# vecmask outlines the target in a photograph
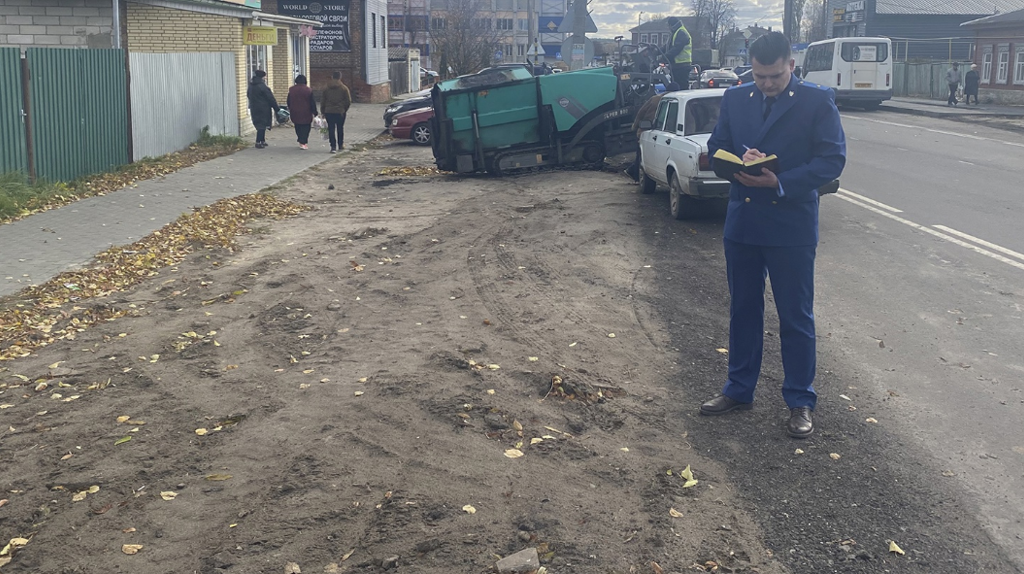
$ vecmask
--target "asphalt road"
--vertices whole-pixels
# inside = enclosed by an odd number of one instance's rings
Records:
[[[763,526],[768,546],[783,555],[793,572],[1024,572],[1024,260],[1024,236],[1018,221],[1024,193],[1024,141],[1017,133],[947,121],[881,112],[843,111],[850,152],[840,194],[822,199],[817,269],[816,313],[819,342],[817,435],[803,442],[784,437],[785,410],[778,392],[782,374],[773,304],[768,308],[765,363],[755,411],[720,420],[692,415],[699,401],[719,389],[725,374],[691,359],[686,350],[703,346],[700,333],[727,332],[727,297],[721,241],[721,218],[679,223],[668,218],[665,192],[640,198],[641,206],[658,214],[646,221],[646,229],[661,254],[663,293],[657,297],[687,368],[682,384],[701,396],[688,396],[679,413],[692,419],[695,439],[732,469],[734,480]],[[813,474],[793,449],[838,453],[853,464],[835,472]],[[875,552],[890,539],[912,549],[901,559]],[[857,539],[857,546],[841,548],[844,538]]]
[[[1024,257],[1024,238],[1019,215],[1024,205],[1024,139],[1016,133],[939,120],[893,114],[844,112],[849,160],[839,196],[823,200],[818,270],[818,333],[831,335],[842,355],[836,368],[851,369],[874,394],[896,392],[894,412],[904,441],[920,444],[970,495],[979,522],[1018,565],[1024,565]]]

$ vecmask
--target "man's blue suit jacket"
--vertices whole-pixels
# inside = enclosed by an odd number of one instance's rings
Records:
[[[831,89],[807,82],[793,76],[789,85],[778,97],[767,120],[763,119],[763,95],[753,83],[732,87],[725,92],[718,122],[709,141],[709,152],[711,156],[720,148],[742,157],[745,152],[744,146],[778,156],[781,191],[767,188],[751,188],[732,182],[724,234],[725,238],[740,243],[765,246],[816,246],[818,239],[818,188],[838,178],[845,166],[846,156],[845,136]]]

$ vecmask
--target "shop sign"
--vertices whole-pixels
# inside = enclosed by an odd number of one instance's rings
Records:
[[[277,29],[274,27],[260,26],[245,26],[243,30],[243,45],[272,46],[277,45]]]

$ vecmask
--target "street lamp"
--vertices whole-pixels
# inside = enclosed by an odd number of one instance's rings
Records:
[[[638,17],[638,28],[641,24],[641,20],[642,16],[644,13],[644,11],[640,11]]]

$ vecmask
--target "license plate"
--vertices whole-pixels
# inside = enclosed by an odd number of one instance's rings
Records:
[[[858,82],[854,84],[855,89],[856,88],[871,88],[873,87],[873,83],[867,82]]]

